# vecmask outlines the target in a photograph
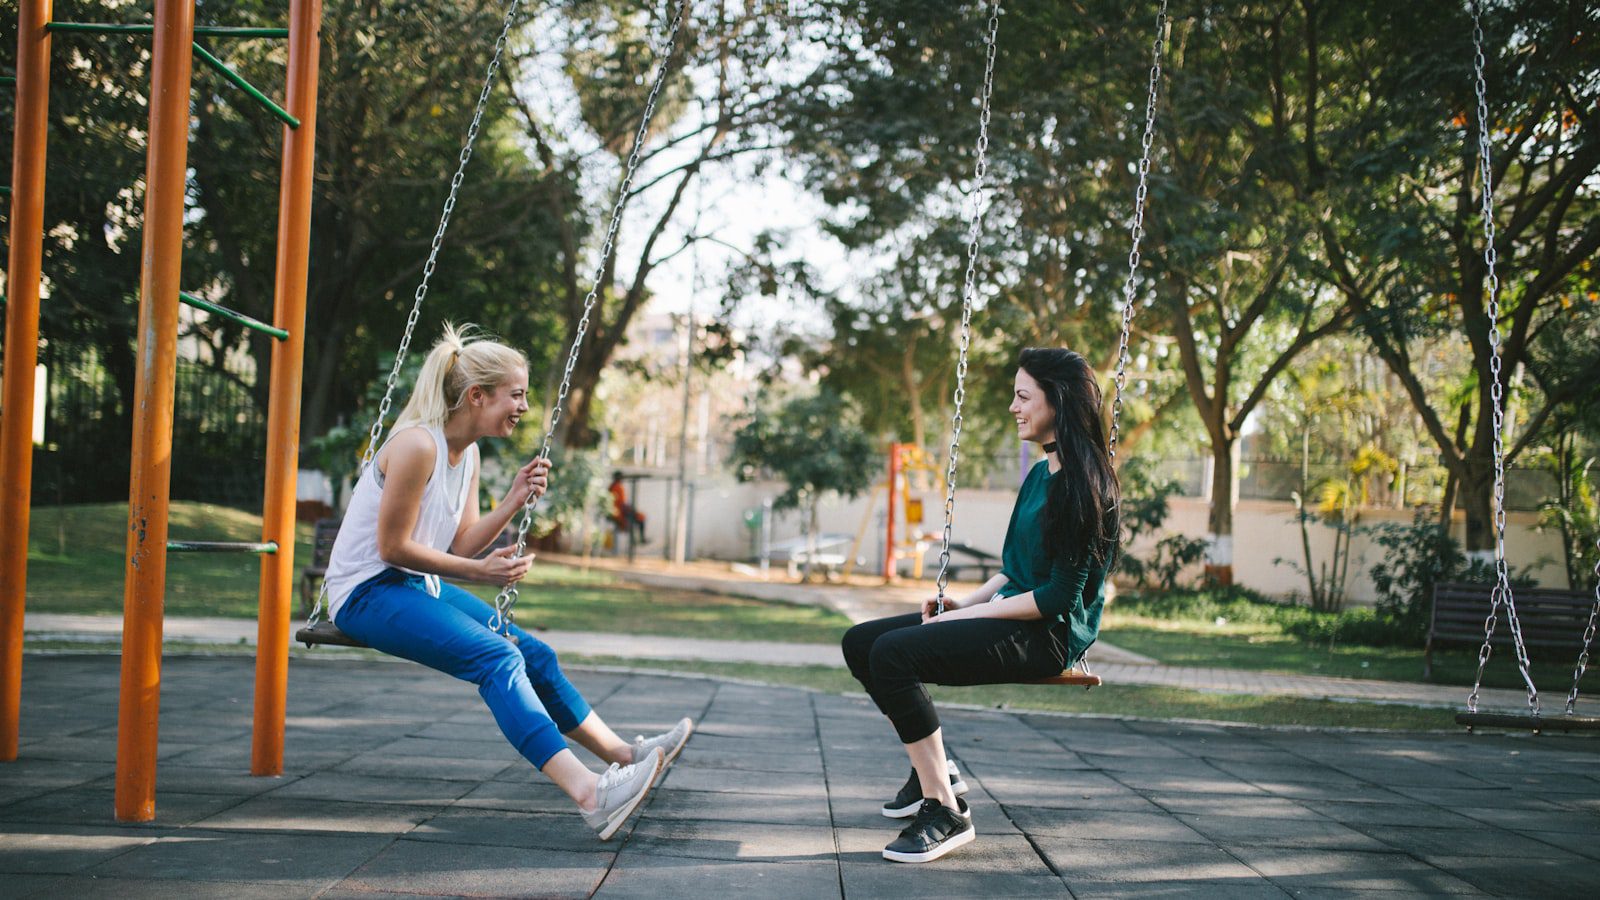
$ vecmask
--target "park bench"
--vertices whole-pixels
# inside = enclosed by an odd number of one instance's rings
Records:
[[[1573,661],[1577,657],[1594,600],[1594,594],[1565,590],[1526,587],[1514,589],[1513,594],[1525,646],[1558,648],[1570,651]],[[1436,642],[1447,641],[1481,645],[1484,639],[1484,624],[1491,607],[1492,584],[1438,583],[1434,589],[1432,614],[1424,654],[1424,678],[1432,676],[1432,650]],[[1496,647],[1513,645],[1503,606],[1493,640]]]
[[[301,617],[309,616],[317,597],[321,580],[325,577],[333,548],[341,522],[339,518],[323,518],[315,523],[311,551],[311,559],[301,572]]]
[[[951,578],[959,578],[961,573],[973,569],[980,571],[980,580],[986,583],[993,573],[998,572],[1002,569],[1003,562],[1000,556],[966,544],[953,542],[950,546],[951,553],[963,555],[971,561],[958,562],[953,559],[947,570]]]

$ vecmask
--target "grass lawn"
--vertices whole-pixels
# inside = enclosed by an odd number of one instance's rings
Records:
[[[519,624],[565,630],[835,644],[851,623],[844,616],[823,608],[641,587],[622,582],[607,574],[537,564],[520,588],[516,611]],[[125,504],[35,508],[31,517],[27,609],[36,612],[120,615],[123,605]],[[254,560],[230,554],[170,554],[165,612],[170,615],[254,618],[257,613],[258,568]],[[181,502],[172,504],[170,532],[174,539],[259,540],[258,515],[222,507]],[[309,558],[310,525],[300,528],[297,567]],[[496,596],[493,588],[470,584],[467,589],[487,600]],[[68,536],[64,555],[58,538],[62,527]]]
[[[1420,648],[1367,646],[1357,644],[1313,645],[1270,624],[1240,624],[1158,619],[1116,612],[1114,606],[1103,619],[1101,636],[1115,645],[1169,664],[1394,681],[1423,682],[1423,652]],[[1477,666],[1477,647],[1453,644],[1435,649],[1432,683],[1471,685]],[[1535,681],[1544,691],[1557,691],[1564,695],[1569,688],[1576,659],[1562,659],[1549,648],[1530,648]],[[1522,686],[1512,655],[1498,647],[1485,673],[1485,686],[1515,688]]]
[[[123,606],[127,517],[126,503],[35,507],[31,510],[26,609],[33,612],[97,614],[121,614]],[[254,557],[239,554],[169,553],[165,613],[180,616],[256,617],[260,567]],[[260,514],[207,504],[174,502],[169,511],[169,538],[177,540],[260,541]],[[296,566],[309,557],[310,525],[297,528]]]

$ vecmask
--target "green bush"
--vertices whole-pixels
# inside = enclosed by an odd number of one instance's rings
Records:
[[[1379,610],[1356,608],[1334,613],[1314,611],[1308,607],[1278,602],[1248,588],[1234,587],[1140,593],[1118,598],[1115,609],[1119,612],[1172,621],[1213,622],[1220,618],[1236,624],[1272,626],[1309,643],[1350,643],[1377,646],[1420,646],[1420,640],[1393,617]]]

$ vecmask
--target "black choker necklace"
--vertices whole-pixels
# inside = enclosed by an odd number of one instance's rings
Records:
[[[1054,442],[1044,443],[1042,450],[1047,454],[1058,452],[1058,443]]]

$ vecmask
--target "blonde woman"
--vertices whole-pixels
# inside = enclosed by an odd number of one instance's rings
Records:
[[[548,484],[549,460],[537,457],[519,469],[501,502],[485,516],[478,511],[479,439],[510,436],[527,410],[528,365],[520,351],[448,325],[423,364],[415,389],[387,441],[359,478],[332,553],[326,578],[332,618],[339,629],[375,649],[422,664],[475,684],[503,733],[519,752],[571,796],[601,839],[609,839],[638,806],[667,765],[675,759],[694,728],[687,717],[666,733],[626,743],[600,719],[562,672],[552,648],[513,625],[514,643],[489,628],[490,606],[441,578],[495,585],[514,584],[528,571],[529,560],[508,547],[476,559],[530,497],[542,496]],[[612,764],[606,772],[594,773],[566,746],[565,735]]]

